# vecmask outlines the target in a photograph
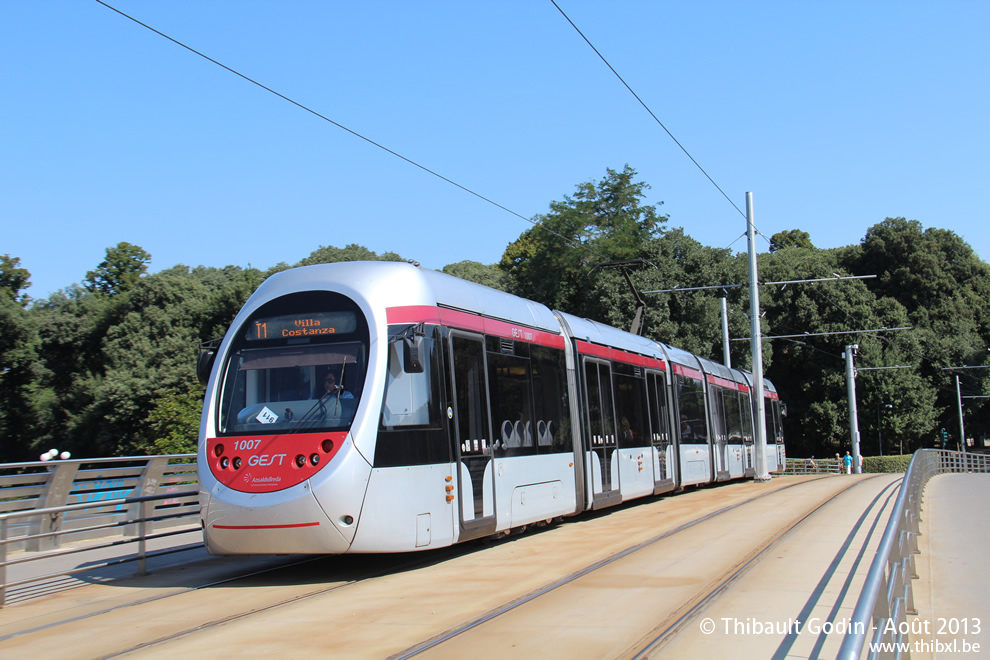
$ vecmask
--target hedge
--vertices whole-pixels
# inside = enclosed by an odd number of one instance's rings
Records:
[[[865,473],[895,473],[906,472],[906,471],[914,454],[905,454],[903,455],[863,457],[863,467],[862,471]]]

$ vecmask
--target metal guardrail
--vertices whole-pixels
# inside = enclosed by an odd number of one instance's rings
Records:
[[[786,458],[784,474],[790,475],[815,474],[840,474],[846,472],[841,459],[828,459]]]
[[[917,539],[923,490],[933,476],[946,473],[990,472],[990,455],[928,449],[917,451],[907,470],[890,518],[868,574],[838,655],[840,660],[855,660],[862,657],[865,649],[868,658],[897,657],[891,649],[901,648],[900,644],[906,641],[906,614],[915,612],[912,579],[917,578],[914,555],[918,553]]]
[[[10,521],[35,516],[54,518],[67,512],[84,510],[91,506],[87,503],[0,514],[0,609],[5,605],[8,588],[134,561],[138,561],[138,573],[145,574],[147,559],[189,549],[190,545],[148,553],[147,541],[188,533],[188,528],[156,533],[152,531],[154,523],[198,517],[198,508],[191,511],[185,504],[189,498],[198,499],[198,490],[119,499],[108,501],[108,505],[137,506],[139,513],[138,517],[71,530],[63,530],[30,535],[31,539],[57,538],[63,535],[99,530],[106,533],[127,525],[135,525],[136,531],[132,538],[114,538],[114,540],[48,552],[26,552],[20,557],[8,560],[8,546],[13,539],[9,537]],[[137,542],[136,556],[118,558],[99,563],[87,563],[85,567],[35,576],[15,581],[7,581],[7,570],[9,566],[66,556],[70,554],[118,547]],[[180,502],[172,506],[176,513],[155,513],[164,510],[156,507],[153,503],[176,498]]]
[[[148,553],[147,541],[188,533],[190,524],[198,523],[198,481],[194,454],[72,460],[8,464],[0,464],[0,608],[6,603],[8,588],[137,560],[139,573],[145,573],[147,558],[187,549],[196,545]],[[127,546],[137,543],[137,554],[79,568],[8,582],[8,567],[82,552]],[[65,538],[74,543],[73,547],[60,549]],[[94,539],[104,539],[94,543],[79,543]],[[23,555],[10,558],[23,550]]]
[[[155,495],[197,489],[196,454],[108,458],[0,464],[0,514],[86,503],[91,506],[50,518],[40,516],[20,522],[20,529],[11,529],[12,535],[20,532],[25,541],[11,541],[10,549],[24,549],[30,551],[43,551],[58,547],[59,536],[43,536],[48,532],[86,527],[117,520],[126,513],[122,504],[110,504],[110,500],[132,497]],[[136,517],[136,505],[126,505],[132,507],[131,515]],[[81,532],[73,538],[79,540],[87,537]]]

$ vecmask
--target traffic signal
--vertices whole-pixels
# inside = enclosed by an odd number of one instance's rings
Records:
[[[948,435],[947,430],[943,427],[940,431],[940,436],[943,450],[947,447],[948,441]]]

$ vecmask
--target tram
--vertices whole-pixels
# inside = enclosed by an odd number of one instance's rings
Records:
[[[243,307],[218,347],[201,353],[198,369],[207,386],[198,447],[201,517],[207,548],[214,554],[310,553],[325,554],[401,552],[436,548],[691,486],[754,476],[754,403],[751,376],[660,343],[410,263],[348,262],[295,268],[269,277]],[[784,468],[784,449],[777,391],[765,382],[768,470]]]

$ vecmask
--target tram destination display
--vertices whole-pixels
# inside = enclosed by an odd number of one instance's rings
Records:
[[[247,327],[245,337],[246,341],[261,341],[271,339],[313,337],[324,335],[345,334],[355,332],[357,324],[355,314],[347,311],[336,311],[334,312],[319,312],[304,314],[293,314],[254,319]]]

